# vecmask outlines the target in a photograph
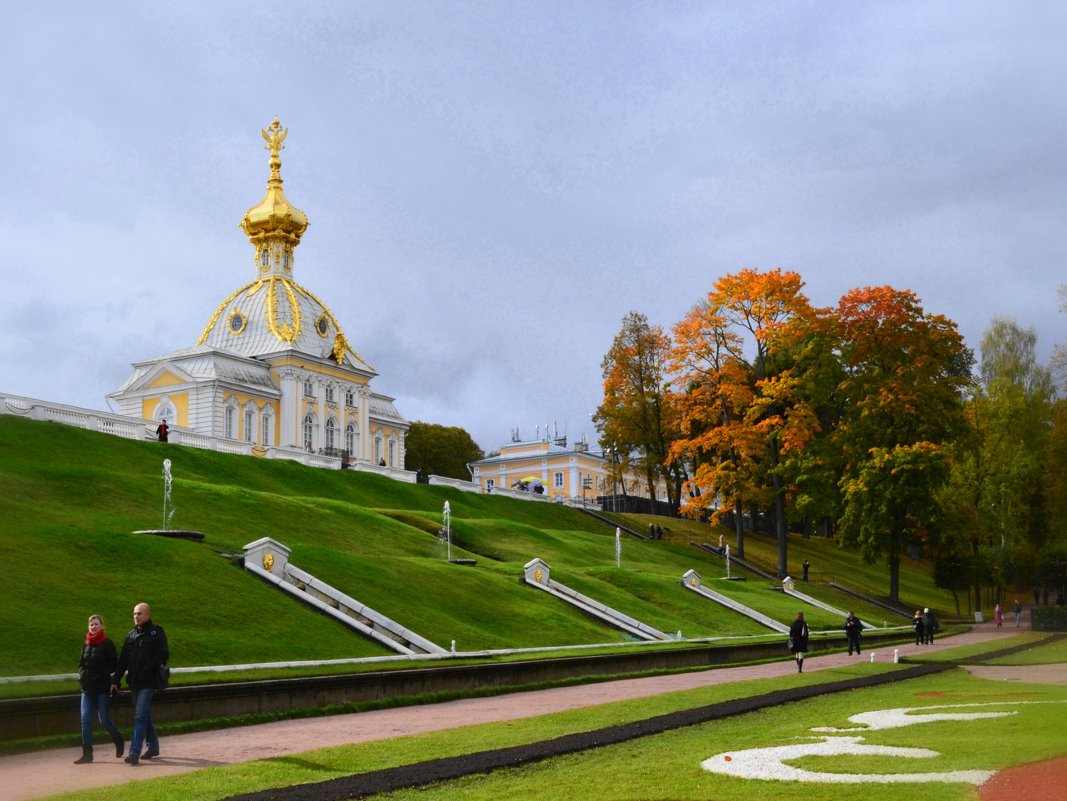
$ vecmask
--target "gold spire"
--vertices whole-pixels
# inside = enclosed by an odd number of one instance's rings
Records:
[[[261,202],[247,211],[240,224],[256,251],[256,277],[281,276],[291,275],[293,251],[308,226],[307,216],[287,200],[282,187],[280,152],[288,133],[276,117],[268,128],[260,131],[270,153],[269,161],[270,173],[265,196]]]

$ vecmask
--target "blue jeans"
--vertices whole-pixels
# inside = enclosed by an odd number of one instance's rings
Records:
[[[91,746],[93,741],[92,736],[92,718],[95,711],[100,722],[111,735],[113,740],[120,738],[119,730],[110,717],[110,698],[108,692],[96,693],[88,693],[82,692],[81,697],[80,717],[81,723],[81,734],[83,746]]]
[[[142,745],[146,743],[150,750],[159,750],[159,742],[156,730],[151,715],[150,705],[154,692],[153,688],[140,688],[132,691],[134,704],[134,724],[132,737],[130,744],[129,755],[140,756]]]

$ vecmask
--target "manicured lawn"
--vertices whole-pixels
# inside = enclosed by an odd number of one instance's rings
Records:
[[[1057,733],[1067,700],[1067,688],[1013,683],[1007,696],[1004,683],[974,679],[961,669],[935,676],[825,696],[568,756],[429,787],[377,797],[394,801],[429,798],[486,800],[504,798],[604,800],[613,799],[728,799],[732,801],[892,801],[915,796],[913,785],[772,782],[711,774],[700,767],[702,760],[747,749],[812,742],[814,727],[850,728],[849,715],[876,710],[956,704],[994,704],[980,711],[1010,712],[1009,716],[969,721],[939,721],[864,733],[866,744],[932,748],[939,755],[919,760],[896,757],[803,757],[790,764],[820,772],[906,773],[996,769],[1067,754],[1067,736]],[[529,719],[310,752],[303,755],[208,769],[198,773],[77,794],[77,798],[152,801],[217,798],[263,788],[319,781],[338,776],[551,738],[778,688],[827,681],[893,668],[889,666],[858,665],[815,674],[716,686]],[[974,801],[971,785],[924,782],[921,797],[941,801]]]

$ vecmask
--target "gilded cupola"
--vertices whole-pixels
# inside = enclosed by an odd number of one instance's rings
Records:
[[[336,318],[318,298],[292,278],[293,251],[308,225],[307,216],[289,203],[282,189],[280,152],[287,134],[276,118],[268,129],[261,131],[270,153],[270,176],[264,201],[246,212],[240,224],[256,250],[256,271],[254,279],[231,294],[218,306],[196,343],[256,357],[284,350],[297,351],[373,374],[373,368],[366,364],[350,346]]]
[[[284,148],[284,141],[288,133],[276,117],[269,127],[261,132],[270,154],[269,159],[270,174],[265,195],[261,202],[247,211],[239,224],[255,249],[256,277],[291,275],[295,249],[308,225],[307,215],[289,202],[284,193],[280,171],[281,167],[280,151]]]

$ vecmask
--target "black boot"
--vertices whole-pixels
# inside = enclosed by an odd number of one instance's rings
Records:
[[[115,748],[115,754],[117,758],[122,758],[125,750],[125,744],[121,735],[122,734],[117,734],[112,737]]]
[[[83,744],[82,750],[82,754],[80,758],[74,760],[74,764],[84,764],[93,762],[93,748],[91,745],[85,746]]]

